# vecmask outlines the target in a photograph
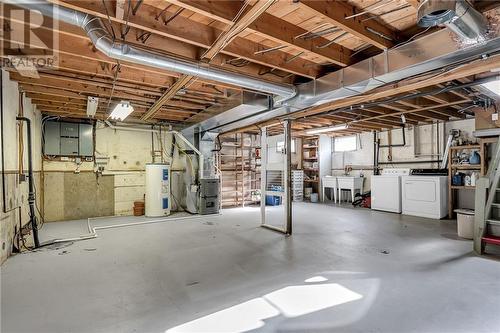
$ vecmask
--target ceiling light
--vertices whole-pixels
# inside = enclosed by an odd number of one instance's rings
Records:
[[[317,134],[329,132],[344,130],[348,128],[348,125],[346,124],[341,124],[343,125],[332,126],[313,129],[306,131],[307,134]]]
[[[130,104],[130,102],[126,101],[121,101],[120,103],[116,105],[112,112],[110,116],[111,119],[118,120],[122,121],[134,111],[134,109]]]
[[[96,113],[98,105],[98,97],[88,96],[87,104],[87,108],[86,112],[88,117],[94,117]]]
[[[499,96],[500,96],[500,79],[496,80],[481,84],[481,86],[489,90]]]

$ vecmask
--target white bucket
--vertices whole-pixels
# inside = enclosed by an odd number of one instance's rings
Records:
[[[457,214],[457,232],[459,237],[467,239],[473,239],[474,231],[474,210],[466,209],[456,209],[455,211]]]

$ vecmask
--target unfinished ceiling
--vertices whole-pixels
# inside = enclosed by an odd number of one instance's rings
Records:
[[[417,0],[281,1],[266,0],[234,1],[147,0],[81,1],[50,1],[103,19],[114,39],[178,58],[204,62],[214,68],[220,68],[271,82],[290,84],[316,79],[327,73],[358,62],[408,40],[419,37],[433,30],[424,31],[416,26]],[[31,77],[10,68],[12,79],[18,81],[22,90],[43,113],[65,117],[86,117],[87,96],[96,96],[100,98],[96,119],[104,119],[108,117],[112,105],[127,99],[135,108],[132,120],[158,121],[185,126],[199,122],[216,114],[239,99],[243,89],[237,85],[225,84],[193,76],[163,71],[139,64],[114,60],[97,50],[82,29],[60,21],[57,33],[59,40],[59,69],[38,68],[38,77]],[[402,113],[409,124],[465,118],[464,108],[469,107],[477,94],[467,87],[435,93],[449,83],[430,81],[428,85],[415,85],[415,89],[395,90],[379,96],[384,99],[410,93],[435,92],[431,95],[397,100],[385,100],[369,107],[337,110],[346,106],[329,103],[300,112],[295,118],[294,128],[302,134],[308,129],[333,124],[350,122],[351,126],[340,134],[401,126]],[[475,8],[494,16],[500,16],[497,7],[499,1],[476,1]],[[449,80],[456,86],[488,70],[485,65],[484,71],[466,72]],[[379,100],[373,96],[370,101]]]

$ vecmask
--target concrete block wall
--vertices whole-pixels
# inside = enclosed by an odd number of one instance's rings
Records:
[[[2,109],[4,122],[3,126],[4,166],[5,184],[7,197],[5,208],[3,205],[3,200],[0,200],[0,263],[3,263],[12,251],[15,234],[19,228],[29,222],[28,209],[28,185],[26,181],[19,183],[19,174],[20,164],[22,163],[23,173],[27,173],[28,163],[27,165],[28,158],[26,138],[26,125],[21,134],[16,117],[20,113],[19,92],[17,83],[10,80],[8,72],[2,70],[2,78],[1,87],[3,94],[3,102]],[[30,99],[23,97],[23,101],[24,116],[32,120],[32,132],[33,138],[32,142],[35,186],[37,191],[38,208],[41,206],[40,199],[41,141],[41,133],[40,129],[41,119],[41,115],[31,103]],[[22,134],[24,139],[23,160],[19,161],[20,151],[19,139]]]

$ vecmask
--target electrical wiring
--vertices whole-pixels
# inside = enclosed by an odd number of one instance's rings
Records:
[[[103,8],[104,6],[105,11],[108,21],[109,25],[111,29],[111,33],[113,37],[113,41],[114,40],[116,39],[116,35],[112,24],[108,10],[106,5],[105,0],[101,0],[102,2]],[[108,32],[109,34],[109,31]]]

